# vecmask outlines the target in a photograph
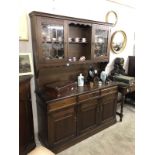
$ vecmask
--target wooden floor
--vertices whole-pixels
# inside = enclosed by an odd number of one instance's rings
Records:
[[[75,145],[57,154],[58,155],[134,155],[135,153],[135,110],[133,106],[125,104],[124,111],[124,115],[123,122],[119,122],[119,121],[114,125],[102,131]],[[119,116],[117,119],[119,120]]]

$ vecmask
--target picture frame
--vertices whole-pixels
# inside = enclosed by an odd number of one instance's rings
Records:
[[[32,57],[32,53],[19,53],[19,76],[28,75],[33,75],[34,73],[33,64]]]
[[[118,30],[116,31],[112,34],[111,39],[110,45],[113,52],[117,54],[121,53],[125,48],[127,43],[127,37],[126,33],[122,30]]]
[[[28,18],[27,13],[22,13],[19,18],[19,41],[28,41],[29,40],[28,37],[29,39],[28,32]]]
[[[108,12],[107,13],[105,19],[106,22],[112,23],[113,23],[113,27],[114,26],[116,25],[118,21],[118,17],[116,12],[112,10]],[[113,22],[111,22],[111,21],[112,21]]]

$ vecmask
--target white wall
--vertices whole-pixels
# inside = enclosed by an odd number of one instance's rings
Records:
[[[113,67],[113,60],[117,57],[123,57],[125,60],[125,67],[126,69],[128,63],[127,59],[129,55],[134,55],[133,46],[134,42],[135,22],[135,9],[121,5],[103,0],[51,0],[20,0],[20,13],[27,12],[27,16],[31,11],[38,11],[50,13],[54,14],[63,15],[80,18],[82,18],[99,21],[105,21],[105,17],[106,13],[110,10],[114,10],[116,12],[118,16],[118,20],[117,25],[113,28],[112,29],[112,33],[117,30],[122,30],[126,32],[127,38],[127,43],[126,47],[122,53],[118,54],[116,54],[111,51],[110,52],[110,61],[106,69],[106,70],[108,74]],[[32,52],[32,46],[30,28],[30,20],[28,20],[29,41],[20,41],[19,44],[19,51],[22,52]],[[33,92],[34,92],[34,81],[32,78],[32,96],[34,119],[35,133],[37,133],[37,124],[35,96]]]

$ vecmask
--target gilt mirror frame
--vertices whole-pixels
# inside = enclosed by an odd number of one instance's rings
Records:
[[[121,30],[117,30],[119,31],[115,31],[112,35],[110,45],[113,52],[117,54],[121,53],[125,48],[126,46],[127,41],[127,37],[125,32]],[[114,42],[113,44],[114,38],[114,36],[115,38],[117,34],[122,34],[123,40],[122,45],[120,46],[118,45],[114,47]]]
[[[114,18],[115,22],[113,24],[114,27],[117,23],[118,19],[117,13],[116,12],[111,10],[112,11],[107,12],[105,19],[105,21],[110,23],[109,20],[110,15],[112,15],[113,13],[115,20]]]

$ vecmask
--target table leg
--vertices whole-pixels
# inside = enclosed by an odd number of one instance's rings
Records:
[[[123,110],[125,98],[125,94],[124,96],[123,94],[121,103],[120,116],[120,120],[122,123],[123,114]]]

